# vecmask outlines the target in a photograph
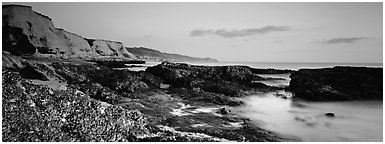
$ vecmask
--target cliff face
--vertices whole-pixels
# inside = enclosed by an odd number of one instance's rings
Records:
[[[66,31],[62,29],[56,29],[57,31],[57,33],[56,33],[65,43],[68,47],[68,49],[64,51],[62,51],[60,52],[67,54],[65,55],[70,55],[73,57],[94,57],[98,56],[98,55],[95,50],[92,49],[88,43],[84,38],[80,36]]]
[[[103,40],[92,40],[95,42],[90,45],[86,39],[78,35],[66,31],[62,29],[56,29],[51,19],[51,18],[33,11],[31,7],[27,6],[13,5],[4,5],[2,10],[3,22],[3,44],[4,50],[8,51],[14,54],[33,54],[36,52],[40,54],[49,54],[57,56],[76,57],[82,57],[113,56],[120,57],[135,58],[135,56],[126,51],[122,43]]]
[[[33,11],[31,7],[25,6],[17,6],[12,5],[8,6],[3,6],[2,14],[3,18],[3,27],[5,26],[21,28],[23,34],[27,35],[29,42],[33,44],[37,48],[40,53],[44,53],[49,51],[58,49],[61,50],[66,50],[66,46],[64,41],[58,37],[55,33],[57,32],[51,19],[47,17],[37,13]]]
[[[177,54],[164,53],[159,51],[147,48],[140,47],[138,48],[127,48],[128,51],[134,54],[140,59],[152,61],[162,61],[181,62],[217,62],[217,60],[216,59],[208,58],[201,58],[193,57]]]
[[[88,39],[88,42],[93,50],[97,53],[102,56],[113,56],[126,57],[135,58],[135,56],[131,53],[130,53],[126,50],[124,45],[120,42],[110,41],[104,40],[100,40]]]

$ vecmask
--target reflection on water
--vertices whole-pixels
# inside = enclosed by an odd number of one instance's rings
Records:
[[[254,121],[257,124],[265,128],[282,134],[293,135],[298,137],[305,141],[382,141],[382,101],[361,101],[339,102],[310,102],[298,100],[284,99],[274,96],[275,92],[271,92],[262,95],[252,96],[245,98],[246,105],[238,108],[240,115],[247,117]],[[333,112],[336,117],[329,117],[324,114],[328,112]]]

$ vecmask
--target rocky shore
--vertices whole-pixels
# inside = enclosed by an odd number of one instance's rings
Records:
[[[3,141],[289,141],[292,140],[257,127],[251,123],[248,119],[240,117],[231,111],[231,106],[241,105],[242,101],[238,97],[280,88],[271,87],[252,81],[260,79],[249,67],[237,66],[210,67],[200,66],[193,66],[185,64],[165,63],[149,68],[145,71],[137,72],[126,70],[116,70],[100,65],[89,63],[63,62],[59,61],[47,62],[34,59],[29,60],[3,53]]]
[[[240,97],[274,91],[289,90],[293,92],[295,98],[300,98],[308,100],[325,101],[364,99],[382,99],[382,68],[368,68],[340,67],[320,69],[303,69],[296,71],[292,71],[290,86],[285,88],[269,86],[257,81],[267,79],[257,74],[275,73],[280,75],[288,70],[258,70],[245,66],[195,66],[187,64],[165,62],[138,72],[126,70],[118,70],[96,63],[73,61],[30,59],[22,58],[3,52],[3,141],[299,141],[301,140],[286,137],[258,127],[247,118],[241,117],[232,111],[232,106],[239,106],[244,104]]]

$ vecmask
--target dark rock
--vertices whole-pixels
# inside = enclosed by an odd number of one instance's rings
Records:
[[[237,97],[246,95],[250,95],[256,91],[261,91],[273,88],[262,84],[258,84],[252,81],[262,78],[252,73],[249,67],[245,66],[194,66],[186,64],[176,63],[167,63],[165,62],[156,66],[147,68],[146,72],[150,73],[163,79],[164,82],[169,84],[175,88],[179,88],[184,87],[190,89],[198,89],[203,90],[209,92],[221,94],[232,97]]]
[[[160,77],[165,79],[167,83],[180,87],[185,86],[191,86],[191,82],[198,79],[218,81],[218,80],[222,80],[240,83],[251,83],[251,82],[255,76],[251,72],[249,67],[243,66],[216,66],[218,67],[212,66],[193,66],[185,64],[173,63],[163,63],[156,66],[147,68],[146,71]]]
[[[49,80],[46,75],[45,75],[40,71],[33,67],[29,65],[21,69],[20,70],[20,74],[21,74],[23,78],[34,79],[45,81],[48,81]]]
[[[285,69],[286,70],[274,69],[270,69],[272,68],[267,69],[263,69],[251,68],[252,73],[259,74],[283,74],[295,72],[293,70]]]
[[[238,106],[243,104],[243,102],[234,98],[221,94],[203,91],[203,90],[198,91],[190,90],[183,88],[179,89],[172,89],[172,93],[184,99],[189,100],[205,102],[209,102],[215,104],[221,105]]]
[[[94,65],[77,65],[54,62],[52,65],[55,69],[57,73],[63,76],[68,82],[73,83],[86,83],[91,82],[96,83],[100,83],[102,86],[107,87],[118,92],[127,92],[132,93],[138,91],[143,91],[148,89],[150,87],[143,81],[149,81],[153,80],[155,81],[149,84],[153,85],[157,85],[156,78],[150,76],[145,74],[140,74],[126,70],[115,70],[105,67],[98,67]]]
[[[228,109],[224,108],[220,108],[218,112],[218,113],[222,115],[226,115],[230,113],[231,111]]]
[[[336,115],[332,112],[328,112],[324,114],[326,115],[324,116],[330,117],[334,117]]]
[[[313,69],[302,69],[298,71],[293,73],[290,77],[291,79],[289,88],[293,92],[295,97],[301,98],[309,100],[322,101],[351,100],[363,99],[382,100],[383,96],[383,81],[382,68],[351,67],[333,67],[335,68]]]

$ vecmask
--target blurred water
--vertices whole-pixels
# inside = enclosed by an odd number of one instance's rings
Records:
[[[311,102],[302,100],[284,99],[280,97],[277,97],[277,93],[290,97],[291,93],[283,91],[277,92],[269,92],[264,94],[244,97],[245,105],[237,108],[238,113],[242,116],[250,118],[255,124],[265,128],[285,135],[289,135],[298,137],[304,141],[378,141],[383,141],[383,105],[382,101],[359,101],[337,102]],[[281,74],[277,75],[260,75],[266,77],[284,78],[285,80],[270,82],[266,81],[262,83],[276,86],[289,84],[289,74]],[[333,112],[336,117],[328,117],[324,114],[328,112]]]
[[[272,92],[262,95],[252,96],[245,98],[246,105],[238,108],[239,114],[252,120],[258,125],[265,128],[282,134],[293,135],[298,137],[305,141],[382,141],[383,132],[382,131],[383,125],[382,106],[382,102],[378,101],[361,101],[339,102],[317,102],[295,101],[288,99],[284,99],[277,97]],[[328,112],[333,112],[336,117],[328,117],[324,115]]]

